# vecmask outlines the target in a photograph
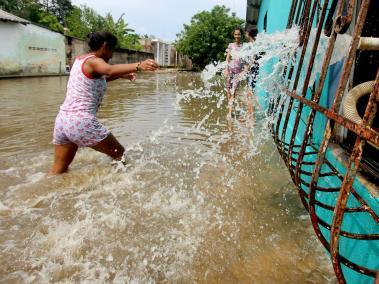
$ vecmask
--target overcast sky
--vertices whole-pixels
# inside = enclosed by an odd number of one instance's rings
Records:
[[[122,13],[125,13],[124,20],[128,23],[129,27],[133,29],[140,35],[153,35],[163,40],[172,41],[176,39],[176,34],[183,30],[183,24],[189,23],[193,15],[201,11],[207,10],[209,11],[216,5],[224,5],[236,13],[237,17],[241,18],[245,20],[246,12],[246,4],[247,0],[72,0],[73,5],[78,5],[85,4],[93,9],[103,16],[108,12],[111,13],[115,21],[120,17]]]

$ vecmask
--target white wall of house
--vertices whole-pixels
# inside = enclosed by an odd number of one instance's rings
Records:
[[[24,25],[19,23],[0,21],[0,76],[20,76],[37,75],[64,74],[66,62],[65,55],[65,39],[63,35],[59,33],[31,24]]]
[[[160,40],[154,39],[153,41],[152,39],[152,44],[154,56],[155,59],[159,65],[164,67],[173,66],[175,65],[175,62],[171,62],[171,58],[170,54],[171,52],[172,46],[170,43],[164,42]]]

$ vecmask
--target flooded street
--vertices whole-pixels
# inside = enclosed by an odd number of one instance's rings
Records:
[[[99,120],[126,146],[129,163],[127,170],[116,164],[112,164],[109,158],[90,149],[80,149],[68,173],[57,177],[45,178],[53,158],[52,134],[55,117],[64,98],[67,77],[34,78],[0,80],[1,107],[0,118],[0,283],[43,283],[50,282],[71,283],[330,283],[335,283],[335,277],[326,254],[315,236],[308,216],[301,203],[294,185],[266,129],[263,113],[256,107],[253,123],[236,118],[229,126],[226,120],[226,101],[221,90],[208,93],[203,90],[199,73],[171,73],[141,74],[136,82],[116,81],[110,83],[98,115]]]

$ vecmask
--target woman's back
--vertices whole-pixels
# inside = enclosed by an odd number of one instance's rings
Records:
[[[89,59],[96,55],[85,55],[76,58],[71,70],[70,75],[67,86],[67,91],[64,103],[61,105],[60,110],[68,112],[82,112],[91,113],[95,116],[101,103],[106,90],[106,81],[104,77],[96,78],[92,78],[84,72],[83,68],[83,64]]]

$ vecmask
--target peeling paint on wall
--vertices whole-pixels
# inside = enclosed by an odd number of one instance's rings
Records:
[[[67,37],[61,34],[39,26],[32,24],[25,25],[17,23],[0,21],[0,37],[1,41],[0,50],[0,77],[19,76],[30,76],[61,75],[66,74],[66,65],[71,66],[77,56],[88,52],[88,47],[86,41],[77,38]],[[141,61],[150,58],[154,58],[153,53],[144,52],[124,49],[117,49],[111,62],[112,64],[122,63],[129,63]]]
[[[64,35],[32,24],[25,25],[17,23],[5,22],[0,22],[0,38],[5,39],[0,46],[0,76],[19,76],[64,74],[66,61],[65,50]]]

